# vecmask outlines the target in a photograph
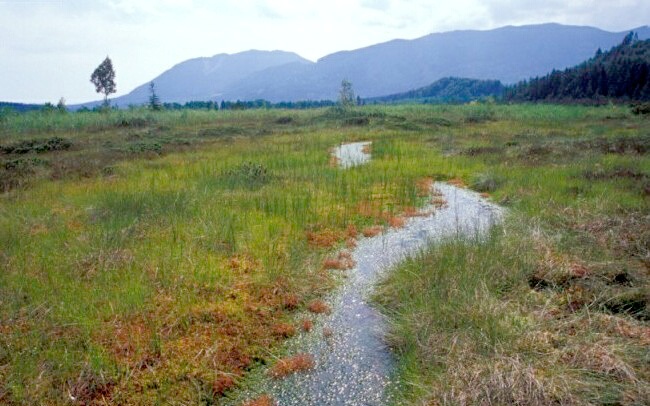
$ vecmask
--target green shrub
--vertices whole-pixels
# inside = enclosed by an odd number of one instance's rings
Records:
[[[11,145],[0,146],[0,151],[5,154],[25,154],[33,152],[40,153],[51,151],[66,150],[72,146],[72,142],[66,139],[59,137],[53,137],[45,140],[24,140]]]

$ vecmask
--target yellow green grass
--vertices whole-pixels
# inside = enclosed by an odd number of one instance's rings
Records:
[[[648,180],[647,136],[650,124],[621,107],[513,106],[371,106],[344,113],[333,111],[149,112],[141,111],[15,116],[0,124],[0,146],[58,136],[72,142],[69,150],[1,156],[0,247],[0,403],[19,404],[120,404],[214,404],[244,381],[249,370],[272,362],[283,338],[276,327],[299,322],[291,317],[333,287],[337,281],[321,264],[326,255],[344,242],[350,227],[386,226],[392,217],[425,202],[417,183],[424,178],[459,179],[510,208],[511,219],[487,241],[452,241],[395,271],[378,289],[378,301],[394,320],[393,343],[401,357],[402,399],[418,402],[462,403],[463,382],[488,382],[523,370],[544,399],[594,401],[596,393],[607,393],[603,399],[642,399],[648,384],[647,353],[641,341],[649,329],[642,309],[636,313],[611,305],[616,297],[647,298]],[[328,150],[342,141],[373,140],[371,164],[344,171],[331,165]],[[580,279],[580,301],[575,283],[565,281],[577,262],[595,277]],[[603,349],[593,360],[577,360],[586,348]],[[624,268],[631,283],[607,284]],[[570,336],[566,329],[570,322],[592,333]],[[622,338],[613,325],[624,325],[631,333]],[[531,288],[530,278],[542,280],[545,288]],[[540,346],[545,337],[560,348]],[[603,372],[603,361],[616,366]],[[514,384],[503,392],[521,390]],[[16,167],[5,163],[22,159]]]

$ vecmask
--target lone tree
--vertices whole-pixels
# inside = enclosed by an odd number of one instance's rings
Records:
[[[351,107],[355,105],[355,97],[351,82],[345,79],[341,83],[341,87],[339,93],[339,103],[341,107]]]
[[[90,81],[96,86],[96,92],[104,94],[104,106],[109,106],[108,95],[116,92],[115,76],[115,72],[113,68],[112,62],[108,56],[107,56],[105,60],[98,66],[92,74]]]
[[[160,101],[159,96],[156,94],[154,82],[151,82],[149,88],[150,93],[149,102],[149,108],[155,111],[159,111],[162,110],[162,105]]]

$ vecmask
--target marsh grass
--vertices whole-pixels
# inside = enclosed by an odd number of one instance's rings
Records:
[[[312,324],[294,320],[337,284],[336,271],[324,270],[328,257],[332,268],[348,268],[349,261],[331,255],[363,233],[378,233],[432,199],[421,190],[433,180],[449,180],[489,191],[491,198],[508,206],[517,218],[482,241],[451,241],[402,267],[381,287],[381,303],[394,321],[392,340],[401,356],[404,381],[422,383],[404,387],[399,397],[417,402],[445,394],[451,402],[480,403],[485,399],[574,399],[642,399],[648,379],[646,348],[639,344],[647,334],[646,309],[648,245],[647,175],[650,170],[643,139],[650,123],[619,107],[525,106],[368,106],[342,115],[332,110],[291,111],[161,112],[132,111],[59,115],[8,115],[0,124],[0,145],[17,145],[25,140],[63,138],[72,142],[69,149],[1,155],[0,182],[3,186],[0,209],[0,404],[67,404],[73,395],[81,404],[152,404],[169,400],[189,404],[215,404],[244,382],[249,373],[271,363],[283,339],[298,329],[311,330]],[[339,143],[372,140],[373,158],[369,164],[345,170],[330,166],[328,150]],[[466,392],[484,382],[496,392]],[[531,288],[531,276],[539,279],[546,288]],[[363,118],[363,125],[345,123],[347,118]]]

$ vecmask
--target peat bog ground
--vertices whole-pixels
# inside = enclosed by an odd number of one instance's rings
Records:
[[[431,183],[444,181],[474,190],[508,210],[503,222],[483,238],[454,238],[438,242],[384,275],[371,299],[387,319],[386,340],[395,355],[398,382],[390,394],[397,404],[647,404],[650,397],[649,267],[650,263],[650,121],[624,106],[480,105],[367,107],[351,109],[151,112],[139,110],[102,113],[33,113],[3,116],[0,130],[0,404],[222,404],[236,398],[268,369],[273,379],[293,378],[314,366],[308,354],[292,354],[286,339],[322,331],[330,295],[354,267],[337,253],[363,243],[363,238],[401,227],[431,201]],[[330,157],[330,150],[343,142],[372,141],[372,161],[343,170]],[[273,404],[272,393],[242,403]]]

